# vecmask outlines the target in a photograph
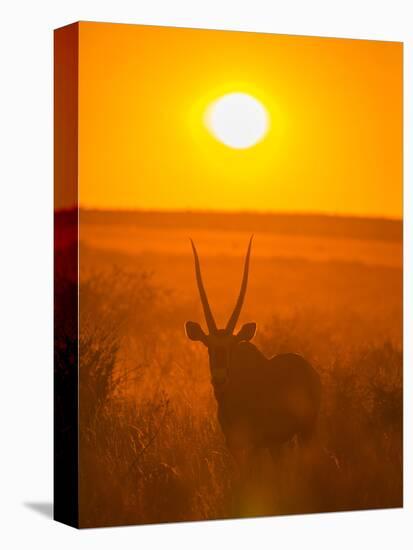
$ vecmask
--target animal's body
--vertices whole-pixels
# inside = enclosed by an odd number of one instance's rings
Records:
[[[261,448],[268,448],[273,454],[277,453],[281,445],[296,436],[302,441],[308,440],[314,431],[320,406],[321,388],[319,375],[309,363],[302,357],[293,353],[282,354],[268,359],[250,341],[255,335],[256,327],[255,323],[248,323],[242,326],[239,332],[234,335],[234,329],[238,319],[246,292],[251,244],[250,240],[244,268],[244,273],[239,297],[233,313],[225,329],[217,328],[208,302],[202,280],[198,256],[193,244],[197,282],[209,331],[207,335],[198,324],[190,321],[186,322],[186,334],[192,340],[201,341],[208,349],[211,378],[218,409],[218,419],[229,449],[235,456]]]
[[[213,385],[218,408],[218,418],[229,449],[234,452],[244,449],[267,448],[275,454],[280,446],[297,435],[300,441],[307,441],[314,432],[320,401],[320,383],[318,375],[306,360],[295,354],[284,354],[268,359],[251,343],[243,341],[234,347],[230,360],[228,381],[223,388]]]

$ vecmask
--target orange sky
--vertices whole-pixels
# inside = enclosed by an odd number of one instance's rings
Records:
[[[377,216],[402,217],[402,47],[401,43],[336,39],[109,24],[81,23],[79,35],[79,198],[80,206],[101,208],[188,209],[303,211]],[[254,147],[242,150],[230,149],[213,138],[204,125],[204,112],[210,102],[221,95],[233,91],[247,92],[259,99],[270,113],[271,126],[266,138]]]

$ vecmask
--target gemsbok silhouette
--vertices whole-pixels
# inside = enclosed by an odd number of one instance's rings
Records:
[[[243,304],[247,288],[250,257],[252,241],[251,236],[246,255],[240,292],[233,312],[225,328],[218,330],[211,310],[203,283],[198,253],[192,239],[191,243],[194,257],[196,280],[208,330],[206,335],[199,323],[187,321],[185,325],[186,334],[190,340],[202,342],[208,349],[211,379],[217,404],[218,419],[229,450],[237,461],[245,461],[250,454],[261,448],[267,448],[275,459],[284,444],[296,437],[299,442],[304,443],[309,441],[314,432],[320,405],[321,391],[320,376],[303,357],[293,353],[280,354],[269,359],[262,354],[254,344],[250,343],[256,332],[256,323],[252,322],[243,325],[238,333],[234,332]]]

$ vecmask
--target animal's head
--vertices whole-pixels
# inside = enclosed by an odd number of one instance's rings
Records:
[[[254,336],[256,331],[256,323],[252,322],[243,325],[237,333],[233,333],[240,315],[246,292],[248,280],[248,276],[252,237],[251,237],[247,251],[244,265],[244,269],[240,292],[233,312],[225,328],[221,329],[217,328],[208,300],[203,283],[198,255],[194,243],[191,241],[195,264],[195,271],[197,284],[208,330],[206,334],[198,322],[187,321],[185,325],[186,334],[190,340],[202,342],[208,349],[210,360],[211,377],[214,383],[219,386],[225,384],[229,375],[230,360],[233,349],[239,342],[251,340]]]

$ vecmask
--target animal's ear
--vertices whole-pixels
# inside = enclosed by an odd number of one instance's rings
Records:
[[[243,325],[239,332],[238,331],[237,338],[241,341],[247,341],[251,340],[254,336],[256,332],[256,323],[254,322],[250,322],[252,323],[247,323]]]
[[[187,337],[191,340],[196,341],[200,341],[206,344],[207,338],[206,334],[204,332],[199,323],[193,322],[188,320],[185,324],[185,330]]]

